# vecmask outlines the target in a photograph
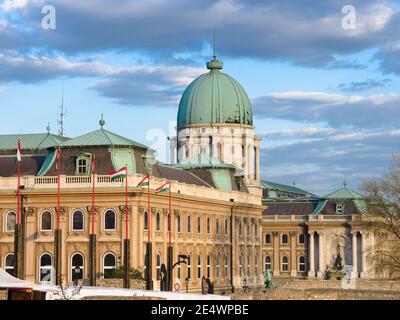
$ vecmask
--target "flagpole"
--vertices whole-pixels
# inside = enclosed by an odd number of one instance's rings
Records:
[[[126,164],[126,205],[125,216],[126,220],[125,229],[125,238],[128,239],[128,167]]]
[[[91,233],[89,236],[89,282],[90,286],[96,286],[96,246],[95,223],[95,170],[95,155],[93,155],[92,162],[91,170],[92,174],[92,198],[91,219],[92,217],[91,226]]]
[[[57,150],[58,155],[57,159],[58,167],[57,173],[58,177],[57,182],[58,180],[58,189],[57,206],[57,229],[60,229],[60,187],[61,183],[60,178],[61,171],[60,164],[60,148],[58,148]]]
[[[20,185],[21,165],[22,157],[21,160],[17,159],[17,177],[18,175],[17,181],[18,179],[17,186],[17,196],[18,200],[17,217],[17,224],[20,224],[21,222],[21,208],[20,189]],[[16,152],[20,152],[20,138],[18,138],[18,151]]]
[[[94,170],[95,160],[95,156],[93,156],[92,165],[92,202],[92,208],[91,212],[92,218],[91,229],[91,233],[93,234],[95,233],[94,228],[95,227],[94,220],[94,216],[95,198],[95,175]]]
[[[168,182],[169,186],[169,204],[168,223],[169,243],[167,250],[167,271],[168,269],[167,277],[167,281],[168,291],[172,291],[173,273],[173,250],[171,238],[172,236],[172,215],[171,194],[172,185],[171,187],[171,181]]]
[[[151,290],[153,289],[152,276],[152,254],[151,233],[151,216],[150,195],[150,174],[148,174],[148,193],[148,199],[147,197],[148,205],[147,213],[148,223],[148,239],[146,249],[146,257],[145,261],[146,267],[146,290]]]
[[[57,183],[58,181],[57,190],[57,222],[55,231],[54,236],[54,245],[55,267],[55,285],[61,285],[61,250],[62,244],[61,246],[62,233],[60,225],[61,221],[60,217],[61,213],[60,198],[61,178],[60,180],[61,172],[61,157],[60,152],[61,154],[60,146],[57,149],[57,178],[58,176]]]
[[[125,179],[125,198],[126,202],[125,213],[125,232],[124,249],[123,247],[124,253],[124,265],[123,286],[125,288],[130,288],[129,272],[130,262],[130,246],[129,235],[128,222],[129,224],[128,217],[128,209],[129,211],[128,202],[128,165],[126,164],[125,168],[126,172]]]
[[[15,225],[14,236],[14,276],[18,278],[23,279],[24,260],[24,251],[23,234],[22,221],[21,217],[22,213],[21,207],[21,162],[22,160],[20,144],[20,139],[18,136],[17,153],[17,220]]]
[[[147,197],[148,205],[148,243],[152,242],[151,241],[151,216],[150,199],[150,175],[148,175],[148,193]]]

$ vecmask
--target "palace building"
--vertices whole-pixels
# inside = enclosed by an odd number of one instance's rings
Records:
[[[208,72],[194,80],[183,93],[178,110],[176,135],[169,137],[171,148],[171,165],[155,161],[153,149],[107,130],[105,121],[100,119],[100,129],[74,138],[62,137],[49,132],[42,134],[0,135],[0,267],[14,274],[14,229],[17,213],[17,166],[15,159],[17,140],[21,139],[22,159],[21,191],[23,236],[23,279],[35,282],[49,281],[54,263],[54,234],[59,183],[61,192],[61,277],[64,282],[72,282],[74,269],[80,268],[79,278],[88,278],[90,228],[93,208],[96,239],[96,272],[101,277],[107,277],[110,270],[119,267],[124,260],[123,244],[127,222],[131,249],[129,256],[130,266],[145,272],[145,253],[149,227],[152,246],[152,275],[155,290],[160,287],[161,265],[167,263],[169,195],[165,193],[155,193],[155,189],[167,181],[171,181],[172,231],[172,243],[175,263],[180,255],[187,255],[187,264],[182,264],[173,269],[173,283],[179,283],[183,288],[185,280],[189,279],[189,290],[200,291],[202,276],[213,281],[216,292],[227,291],[246,285],[250,287],[263,286],[263,271],[270,268],[276,277],[321,277],[324,271],[340,257],[344,264],[355,265],[354,274],[361,277],[375,277],[374,273],[367,261],[367,252],[374,247],[374,235],[363,231],[360,224],[363,210],[363,196],[345,187],[322,198],[297,188],[260,180],[260,137],[254,135],[253,119],[250,101],[245,91],[237,81],[221,71],[223,64],[214,57],[207,65]],[[128,167],[128,209],[125,204],[125,178],[112,180],[108,172],[118,170],[124,166]],[[150,175],[150,211],[148,207],[147,189],[136,186],[146,175]],[[93,179],[95,183],[95,207],[91,201]],[[60,168],[57,167],[57,148],[61,149]],[[93,176],[91,166],[93,156],[96,163]],[[62,172],[58,181],[58,168]],[[128,211],[128,223],[124,217]]]

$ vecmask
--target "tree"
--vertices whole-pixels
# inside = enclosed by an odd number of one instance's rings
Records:
[[[365,223],[368,228],[374,232],[377,239],[374,250],[370,255],[371,260],[375,266],[377,272],[387,272],[390,277],[395,277],[400,275],[400,156],[394,158],[394,164],[392,168],[382,180],[373,180],[366,182],[364,188],[367,194],[366,201],[367,213],[369,217]]]

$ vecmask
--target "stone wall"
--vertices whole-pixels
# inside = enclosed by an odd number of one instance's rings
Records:
[[[109,287],[113,287],[122,288],[123,286],[123,279],[97,279],[96,281],[96,285],[98,286]],[[144,280],[130,279],[130,288],[133,289],[145,289],[145,282]]]
[[[296,289],[342,289],[342,282],[339,280],[331,280],[311,279],[307,280],[295,279],[273,279],[274,282],[279,285],[279,288]],[[388,280],[378,280],[356,279],[355,284],[355,289],[366,290],[400,290],[400,281]]]
[[[279,288],[275,289],[267,289],[263,292],[255,293],[235,293],[232,298],[235,300],[400,300],[400,291],[386,290],[360,290],[328,289],[308,289],[304,290],[298,289],[282,289]]]

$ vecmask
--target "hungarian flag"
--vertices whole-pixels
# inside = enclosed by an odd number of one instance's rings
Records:
[[[58,169],[58,165],[60,158],[60,148],[57,148],[56,157],[56,169]]]
[[[16,160],[17,164],[19,162],[21,162],[21,151],[20,142],[20,138],[18,138],[18,143],[17,147]]]
[[[142,186],[148,186],[149,184],[149,177],[148,175],[142,179],[138,184],[137,187]]]
[[[170,187],[170,181],[168,181],[162,185],[161,186],[157,188],[155,192],[158,193],[165,192],[169,191]]]
[[[91,174],[94,174],[95,166],[95,155],[93,155],[91,163]]]
[[[116,179],[125,177],[127,174],[127,167],[122,167],[122,168],[115,172],[110,172],[109,175],[111,176],[111,180],[115,180]]]

